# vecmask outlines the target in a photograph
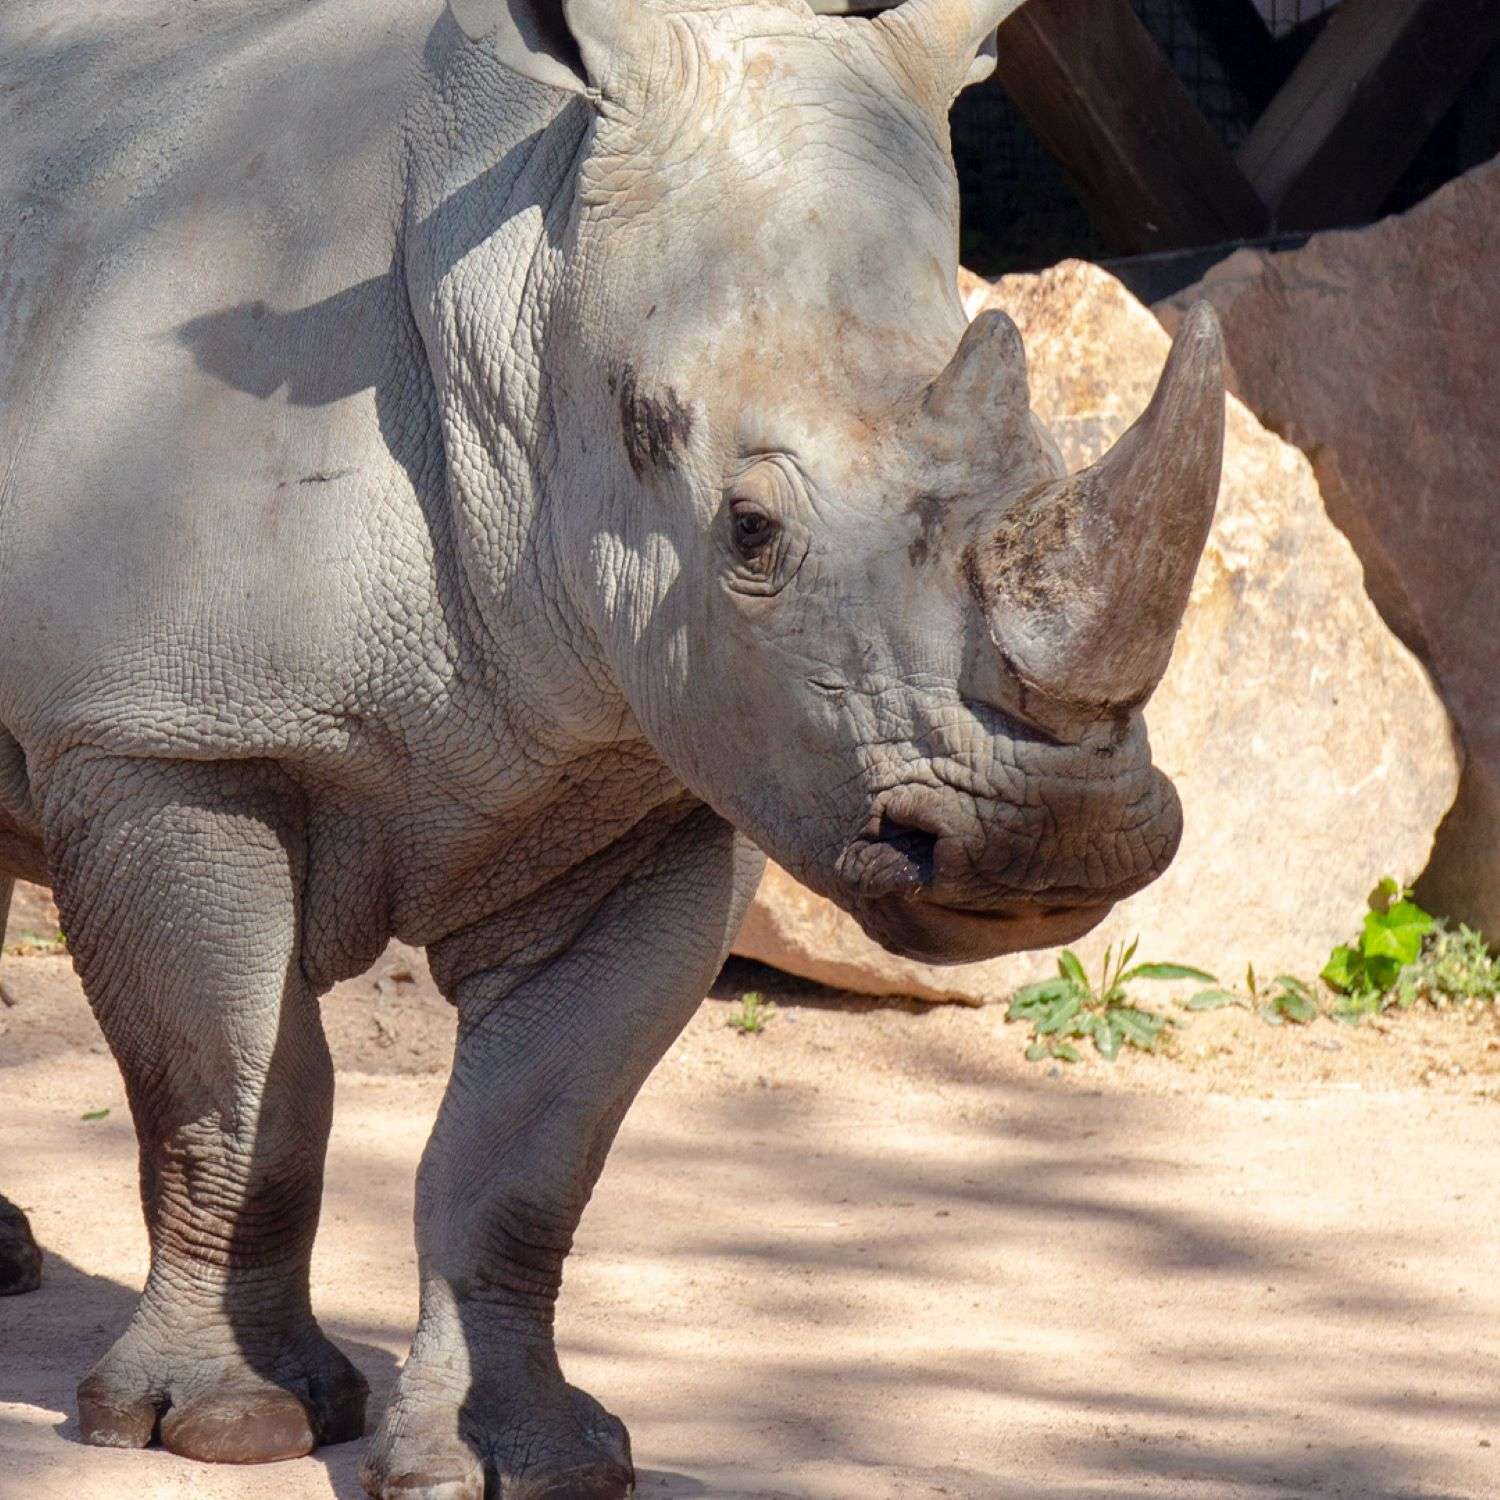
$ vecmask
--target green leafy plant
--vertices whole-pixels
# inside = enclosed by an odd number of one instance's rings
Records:
[[[111,1110],[108,1108],[102,1108],[83,1113],[80,1117],[83,1122],[94,1122],[101,1121],[109,1117]]]
[[[1494,1000],[1500,995],[1500,963],[1490,953],[1483,937],[1462,923],[1456,927],[1422,909],[1396,881],[1387,877],[1379,884],[1357,939],[1334,949],[1320,976],[1337,995],[1333,1013],[1340,1020],[1357,1021],[1393,1008],[1406,1009],[1424,1000],[1435,1005]]]
[[[757,1035],[763,1032],[776,1011],[774,1003],[765,1001],[759,992],[751,991],[742,995],[739,1007],[728,1016],[726,1024],[742,1035]]]
[[[1216,985],[1217,979],[1204,971],[1177,963],[1147,963],[1130,966],[1138,947],[1138,939],[1116,953],[1112,946],[1106,950],[1098,985],[1091,983],[1078,957],[1068,949],[1060,955],[1057,977],[1026,987],[1015,993],[1006,1017],[1031,1025],[1034,1039],[1026,1054],[1029,1060],[1056,1059],[1075,1063],[1081,1057],[1074,1041],[1092,1042],[1098,1053],[1112,1062],[1125,1046],[1153,1052],[1165,1031],[1177,1023],[1171,1018],[1147,1009],[1132,1001],[1127,987],[1137,981],[1191,980]]]
[[[1389,876],[1381,881],[1359,936],[1353,942],[1335,947],[1321,975],[1326,983],[1360,1009],[1379,1010],[1379,996],[1394,988],[1404,968],[1416,962],[1421,953],[1425,936],[1435,928],[1435,919],[1411,900],[1408,893]]]

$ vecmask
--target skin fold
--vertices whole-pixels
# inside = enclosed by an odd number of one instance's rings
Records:
[[[1189,316],[1150,411],[1093,471],[1069,477],[1030,408],[1020,336],[1000,313],[966,326],[956,292],[957,198],[945,114],[1008,10],[999,0],[912,0],[877,20],[814,16],[801,0],[458,0],[452,12],[408,0],[20,1],[0,19],[0,722],[0,913],[16,877],[52,886],[88,998],[124,1074],[137,1130],[152,1266],[135,1318],[78,1389],[84,1439],[238,1463],[292,1457],[363,1431],[365,1383],[317,1326],[307,1288],[334,1085],[317,999],[398,939],[424,947],[460,1022],[452,1078],[418,1178],[421,1316],[399,1387],[364,1460],[364,1484],[380,1500],[625,1496],[634,1481],[625,1427],[561,1374],[551,1331],[564,1257],[623,1115],[717,972],[769,853],[898,952],[949,963],[1071,940],[1166,867],[1181,833],[1177,798],[1152,763],[1140,711],[1165,666],[1217,494],[1224,400],[1213,317]],[[35,1286],[40,1258],[23,1217],[0,1199],[0,1293]]]

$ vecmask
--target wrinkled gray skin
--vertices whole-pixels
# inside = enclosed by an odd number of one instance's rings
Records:
[[[1018,336],[999,314],[966,329],[955,291],[956,194],[944,116],[1003,0],[912,0],[879,21],[814,17],[801,2],[455,0],[455,15],[409,0],[14,1],[0,22],[0,874],[52,885],[90,1001],[124,1073],[138,1130],[152,1266],[137,1315],[78,1391],[85,1440],[243,1462],[295,1455],[362,1430],[364,1382],[314,1322],[307,1281],[334,1085],[316,1000],[398,938],[423,946],[461,1021],[452,1078],[418,1181],[421,1314],[410,1358],[363,1471],[372,1495],[480,1497],[486,1469],[504,1497],[625,1495],[632,1479],[624,1427],[559,1373],[551,1326],[564,1256],[625,1109],[714,976],[769,852],[898,951],[953,962],[1074,938],[1163,869],[1177,845],[1180,811],[1150,759],[1139,710],[1165,665],[1217,489],[1223,396],[1212,319],[1190,317],[1152,410],[1099,468],[1069,480],[1030,413]],[[0,1219],[0,1281],[33,1284],[36,1255],[22,1219]]]

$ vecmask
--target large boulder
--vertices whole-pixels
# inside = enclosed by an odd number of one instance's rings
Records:
[[[1159,882],[1121,906],[1076,949],[1093,964],[1110,944],[1141,937],[1141,957],[1189,962],[1236,979],[1250,961],[1262,972],[1316,973],[1332,947],[1357,927],[1371,889],[1384,874],[1412,877],[1426,865],[1436,827],[1456,794],[1460,762],[1445,712],[1423,669],[1386,626],[1364,592],[1359,560],[1325,513],[1311,466],[1299,451],[1266,431],[1239,402],[1231,400],[1221,502],[1172,663],[1146,714],[1158,762],[1175,779],[1186,810],[1186,832],[1175,864]],[[971,316],[989,300],[1019,323],[1030,355],[1034,402],[1074,468],[1096,461],[1147,403],[1169,343],[1156,318],[1104,270],[1070,262],[1041,275],[1007,277],[984,296],[966,295]],[[873,993],[975,1001],[996,1000],[1054,967],[1054,953],[1025,954],[954,968],[929,967],[889,957],[833,907],[775,869],[768,874],[735,951],[832,985]]]
[[[1235,389],[1266,424],[1310,455],[1331,517],[1351,540],[1365,567],[1367,588],[1387,621],[1431,668],[1468,752],[1458,801],[1441,830],[1420,891],[1433,907],[1481,927],[1500,942],[1500,420],[1495,409],[1500,380],[1500,171],[1499,159],[1450,184],[1410,213],[1361,230],[1319,234],[1296,252],[1239,252],[1160,312],[1170,321],[1195,300],[1211,299],[1224,321]]]

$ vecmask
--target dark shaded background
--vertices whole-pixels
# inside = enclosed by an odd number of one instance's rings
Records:
[[[998,83],[993,81],[962,94],[953,114],[953,138],[963,197],[963,261],[986,277],[1044,267],[1071,256],[1108,262],[1123,252],[1099,237],[1062,170],[1045,150]],[[1169,59],[1205,117],[1231,149],[1242,143],[1259,111],[1281,85],[1322,28],[1332,0],[1269,0],[1272,32],[1259,36],[1241,31],[1245,10],[1206,0],[1131,0],[1132,7]],[[1478,71],[1376,216],[1404,211],[1454,177],[1500,153],[1500,50],[1498,46]],[[1176,289],[1165,284],[1145,287],[1148,300]],[[1196,279],[1199,272],[1182,276],[1182,285]]]

